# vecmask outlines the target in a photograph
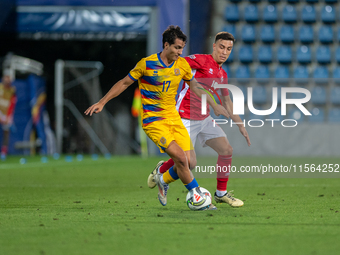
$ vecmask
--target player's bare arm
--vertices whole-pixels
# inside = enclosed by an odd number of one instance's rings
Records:
[[[209,105],[213,108],[215,115],[220,116],[218,115],[222,115],[228,118],[229,118],[229,114],[225,107],[219,104],[215,104],[215,103],[212,98],[208,95],[207,96],[207,101]],[[191,91],[195,93],[198,97],[201,97],[202,94],[206,94],[204,91],[202,86],[197,82],[195,78],[189,82],[187,82],[190,87]]]
[[[224,105],[227,110],[228,108],[229,115],[230,113],[230,118],[236,123],[242,123],[242,119],[238,116],[240,115],[234,115],[233,112],[233,103],[229,95],[227,96],[223,96],[222,99]],[[251,144],[249,136],[247,131],[243,124],[237,124],[239,128],[240,132],[245,138],[249,147]]]
[[[92,116],[93,113],[97,113],[101,112],[103,108],[107,102],[121,94],[124,91],[132,84],[135,82],[127,75],[127,76],[119,81],[113,85],[111,89],[109,90],[105,96],[96,103],[89,107],[85,112],[86,115],[88,115]]]

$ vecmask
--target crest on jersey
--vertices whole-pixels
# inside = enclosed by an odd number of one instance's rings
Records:
[[[197,57],[194,55],[190,55],[189,58],[191,59],[195,59]]]
[[[174,72],[176,76],[180,75],[180,69],[176,68],[175,70],[174,68]]]
[[[211,67],[209,70],[210,75],[211,74],[213,74],[213,69]]]
[[[160,140],[160,143],[163,145],[165,145],[166,141],[166,138],[162,137]]]

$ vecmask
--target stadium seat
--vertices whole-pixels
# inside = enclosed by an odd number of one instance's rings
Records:
[[[309,25],[304,25],[300,27],[299,32],[299,39],[301,43],[313,43],[314,39],[314,34],[313,27]]]
[[[277,22],[278,13],[277,10],[276,6],[272,5],[268,5],[264,7],[263,12],[263,17],[262,17],[264,21],[268,23],[272,23]]]
[[[331,52],[330,47],[322,45],[324,46],[319,46],[316,51],[316,59],[318,63],[323,64],[329,64],[331,61]]]
[[[230,2],[237,3],[241,2],[243,0],[230,0]]]
[[[333,123],[336,122],[340,122],[340,108],[332,108],[329,110],[328,117],[328,121]]]
[[[302,7],[301,17],[303,22],[308,23],[312,23],[316,22],[316,12],[314,6],[309,5]]]
[[[284,64],[288,64],[291,63],[292,59],[292,50],[290,46],[279,46],[277,50],[277,59],[280,63]]]
[[[288,3],[295,4],[299,2],[299,0],[287,0]]]
[[[288,113],[289,119],[294,119],[299,122],[304,121],[304,114],[298,109],[291,109]]]
[[[276,3],[280,2],[280,0],[268,0],[269,3]]]
[[[284,7],[282,11],[282,18],[284,22],[289,23],[295,23],[297,20],[297,12],[295,7],[291,5],[288,5]]]
[[[255,73],[255,77],[258,83],[263,84],[265,84],[269,82],[270,75],[270,71],[268,67],[269,66],[264,65],[260,65],[256,68]]]
[[[261,26],[260,34],[260,37],[262,41],[262,42],[267,43],[274,43],[275,41],[275,31],[274,26],[270,25],[265,25]]]
[[[296,58],[298,62],[302,64],[306,64],[311,62],[312,56],[310,47],[305,45],[302,45],[297,48]]]
[[[243,11],[244,16],[244,20],[249,23],[258,22],[259,18],[259,16],[258,7],[256,5],[250,4],[251,5],[247,5],[244,9],[244,13]]]
[[[255,42],[256,38],[256,36],[255,27],[252,25],[244,25],[242,28],[241,33],[241,37],[243,41],[243,42],[247,43],[251,43]]]
[[[253,51],[252,46],[246,45],[239,47],[239,51],[238,54],[240,62],[245,63],[249,63],[253,62]]]
[[[253,99],[253,103],[256,104],[265,104],[267,101],[267,94],[266,87],[264,86],[254,86],[253,89],[252,93]]]
[[[294,41],[294,30],[293,26],[287,25],[283,25],[280,30],[280,40],[284,43],[293,43]]]
[[[323,7],[322,6],[321,15],[321,20],[325,23],[334,23],[336,20],[336,16],[335,11],[336,13],[335,7],[329,6],[331,5],[327,5]]]
[[[290,75],[289,68],[286,66],[278,66],[275,71],[274,77],[277,83],[280,84],[287,84],[289,81]]]
[[[312,115],[310,116],[308,116],[308,121],[312,123],[323,123],[325,120],[325,114],[324,109],[320,108],[314,108],[311,110],[310,111]]]
[[[322,43],[332,43],[333,41],[333,32],[332,27],[327,25],[324,25],[320,27],[318,37],[319,35],[319,41]]]
[[[233,78],[232,73],[232,71],[230,65],[226,64],[223,64],[222,66],[223,70],[227,73],[228,79],[231,78]]]
[[[261,46],[259,47],[257,53],[258,51],[258,61],[262,63],[271,63],[273,59],[272,49],[271,46],[270,46],[264,45],[266,46]]]
[[[329,81],[329,73],[327,67],[323,66],[320,66],[316,67],[313,73],[313,77],[316,83],[316,84],[323,85],[327,84]]]
[[[232,34],[236,40],[238,39],[237,34],[236,28],[235,25],[232,24],[228,24],[224,26],[222,30],[226,32],[228,32]]]
[[[235,76],[239,83],[249,83],[249,80],[251,76],[249,67],[244,65],[241,65],[236,69]]]
[[[306,0],[307,3],[312,3],[310,4],[318,3],[319,0]]]
[[[337,47],[335,53],[335,58],[337,63],[340,64],[340,47]]]
[[[325,0],[325,3],[332,4],[336,3],[339,1],[337,0]]]
[[[332,104],[336,104],[339,105],[340,103],[340,88],[339,86],[335,86],[337,87],[333,87],[331,90],[330,95],[330,100]]]
[[[308,70],[306,66],[296,66],[298,67],[294,68],[294,72],[293,76],[295,80],[296,83],[300,84],[304,84],[308,82],[309,74]]]
[[[249,0],[249,2],[256,3],[258,3],[262,1],[260,0]]]
[[[326,90],[324,87],[317,86],[313,88],[311,92],[311,101],[313,104],[322,105],[326,104],[327,95]]]
[[[240,18],[239,17],[239,10],[237,5],[233,4],[228,4],[225,10],[225,20],[229,22],[238,22]]]
[[[335,83],[340,84],[340,67],[336,67],[333,71],[333,79]]]

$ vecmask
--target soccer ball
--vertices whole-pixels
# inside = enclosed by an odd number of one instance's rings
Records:
[[[188,192],[186,199],[187,204],[190,209],[196,211],[200,210],[201,211],[206,210],[211,206],[212,198],[210,192],[204,188],[200,187],[196,187]]]

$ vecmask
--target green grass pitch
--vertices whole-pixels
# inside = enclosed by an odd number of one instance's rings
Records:
[[[171,185],[168,195],[168,205],[164,207],[158,202],[156,189],[150,190],[146,184],[146,178],[160,158],[142,159],[138,157],[114,157],[107,159],[100,157],[97,161],[86,156],[82,162],[49,159],[47,163],[41,163],[39,157],[29,158],[26,164],[19,164],[19,158],[13,157],[4,162],[0,162],[0,255],[98,254],[146,254],[238,254],[339,254],[340,246],[340,178],[231,178],[228,184],[228,190],[234,190],[235,196],[245,201],[243,208],[233,208],[224,204],[217,204],[218,211],[190,212],[185,203],[186,190],[179,180]],[[269,162],[276,164],[294,162],[298,164],[335,162],[339,159],[293,158],[258,158],[234,157],[233,165],[250,164]],[[199,184],[214,193],[216,185],[216,179],[198,178]]]

